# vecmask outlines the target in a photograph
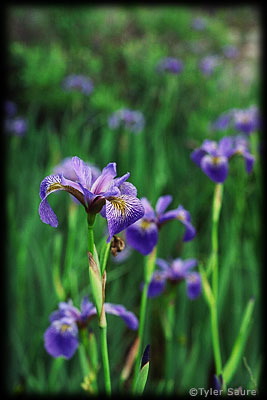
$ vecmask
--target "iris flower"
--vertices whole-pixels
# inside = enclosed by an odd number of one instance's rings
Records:
[[[168,72],[173,74],[177,74],[181,72],[184,68],[183,62],[179,59],[172,57],[166,57],[162,59],[161,59],[157,65],[157,71],[160,72]]]
[[[130,131],[134,133],[138,133],[144,128],[145,120],[143,115],[140,111],[136,111],[128,109],[120,109],[116,111],[109,117],[108,122],[108,124],[111,129],[116,129],[122,126]]]
[[[68,76],[64,80],[63,84],[63,88],[68,91],[72,90],[76,90],[86,95],[90,95],[94,88],[94,86],[92,80],[86,76],[80,75],[72,74]]]
[[[136,197],[137,193],[135,186],[125,180],[129,179],[130,173],[127,173],[121,177],[115,178],[117,174],[116,169],[116,163],[109,163],[102,171],[95,181],[92,180],[92,170],[87,164],[78,157],[72,157],[72,165],[76,175],[76,179],[68,179],[61,173],[47,176],[41,183],[40,188],[40,192],[41,202],[39,208],[39,214],[42,221],[54,227],[58,227],[58,220],[56,215],[49,204],[47,198],[51,193],[62,190],[66,191],[75,197],[84,207],[88,214],[95,214],[100,212],[103,217],[107,219],[109,233],[108,242],[111,240],[112,236],[128,227],[139,219],[144,215],[144,208],[140,200]]]
[[[191,218],[189,212],[180,205],[177,209],[166,211],[167,208],[172,200],[172,195],[166,195],[159,198],[156,204],[155,212],[150,203],[146,198],[142,198],[141,201],[144,207],[145,213],[142,219],[141,219],[127,228],[126,233],[126,237],[127,243],[142,254],[145,255],[149,254],[157,244],[159,231],[162,225],[171,220],[177,219],[186,227],[183,239],[184,241],[188,241],[194,238],[196,233],[195,229],[191,223]]]
[[[74,355],[79,345],[79,330],[87,327],[92,317],[96,315],[97,313],[96,309],[93,304],[89,301],[87,297],[84,297],[81,304],[81,312],[78,308],[74,307],[72,301],[64,302],[59,303],[59,308],[50,315],[50,325],[46,330],[44,334],[44,343],[46,351],[53,357],[57,357],[62,356],[69,359]],[[138,321],[135,315],[131,312],[126,310],[125,306],[109,303],[105,303],[104,306],[106,313],[118,316],[122,318],[129,329],[136,330],[138,327]]]
[[[217,183],[223,183],[228,176],[229,166],[229,160],[232,156],[237,155],[243,156],[247,173],[251,173],[254,162],[254,157],[250,153],[248,147],[248,143],[245,137],[237,136],[229,136],[221,139],[218,143],[214,141],[206,139],[200,147],[200,148],[194,150],[191,154],[191,158],[211,180]]]
[[[200,69],[204,75],[208,76],[212,75],[212,74],[217,67],[221,64],[221,60],[219,56],[215,55],[208,55],[201,59],[199,66]]]
[[[167,282],[178,283],[182,281],[186,281],[187,291],[187,295],[190,299],[194,299],[200,295],[202,287],[201,281],[201,277],[199,273],[190,271],[197,265],[197,260],[191,259],[183,260],[178,258],[169,263],[162,259],[157,259],[156,263],[161,269],[154,272],[148,288],[148,297],[154,297],[158,296],[163,293],[166,287]]]
[[[245,109],[231,109],[221,114],[215,121],[212,125],[213,130],[224,130],[229,128],[233,128],[237,131],[243,134],[249,135],[253,132],[259,129],[260,123],[259,109],[255,106],[251,106]]]

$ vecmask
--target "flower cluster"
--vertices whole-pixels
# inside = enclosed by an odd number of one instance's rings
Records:
[[[156,67],[158,72],[168,72],[174,74],[176,74],[181,73],[184,67],[183,62],[179,59],[172,57],[166,57],[162,59],[161,59],[157,65],[157,67]]]
[[[178,258],[169,263],[162,259],[157,259],[156,263],[161,269],[154,272],[148,288],[148,297],[154,297],[158,296],[163,293],[166,288],[167,281],[174,284],[184,281],[186,282],[187,290],[187,296],[191,299],[195,299],[200,295],[202,287],[201,278],[200,274],[196,272],[192,272],[191,269],[197,265],[197,260],[191,259],[183,260]]]
[[[51,193],[62,190],[66,191],[75,197],[84,207],[87,213],[93,215],[100,212],[103,217],[107,219],[109,234],[108,241],[110,241],[113,235],[120,232],[139,219],[144,215],[144,208],[141,202],[137,197],[137,191],[134,185],[126,181],[129,177],[131,173],[127,173],[121,177],[115,178],[117,174],[116,169],[116,163],[110,163],[104,168],[99,176],[94,180],[91,168],[83,161],[78,156],[71,159],[73,174],[69,180],[63,173],[54,174],[48,176],[41,182],[40,189],[40,194],[41,202],[39,208],[39,214],[42,221],[54,227],[58,227],[58,221],[56,215],[49,204],[47,198]]]
[[[260,124],[260,120],[259,111],[257,107],[253,105],[246,109],[231,109],[221,114],[216,121],[212,125],[213,130],[224,130],[230,127],[235,129],[237,131],[244,134],[249,135],[253,132],[259,129]]]
[[[87,328],[91,318],[97,314],[96,307],[89,301],[87,297],[84,297],[81,304],[81,311],[73,306],[72,300],[59,303],[59,308],[50,315],[50,326],[45,330],[44,337],[45,349],[50,355],[56,358],[62,356],[69,359],[73,356],[79,345],[79,330],[82,329]],[[136,330],[138,327],[138,321],[135,315],[131,312],[126,310],[125,306],[109,303],[105,303],[104,306],[106,313],[118,316],[123,319],[129,329]]]
[[[67,76],[63,82],[63,88],[68,91],[72,90],[76,90],[84,94],[85,95],[89,95],[93,92],[94,86],[92,80],[86,76],[73,74],[68,76]]]
[[[194,238],[196,233],[195,229],[191,223],[191,218],[189,212],[180,205],[177,209],[166,211],[167,208],[172,200],[172,196],[166,195],[159,198],[156,204],[155,212],[147,198],[140,198],[145,211],[144,216],[126,229],[126,237],[127,243],[142,254],[146,255],[150,253],[156,245],[158,241],[158,232],[162,225],[171,220],[177,219],[185,226],[186,230],[183,239],[184,241],[188,241]]]
[[[120,109],[116,111],[109,117],[108,122],[108,124],[111,129],[116,129],[120,127],[123,127],[128,130],[134,133],[138,133],[143,130],[145,124],[145,120],[143,115],[140,111],[136,111],[128,109]]]
[[[6,101],[5,104],[5,113],[6,117],[5,122],[5,132],[16,136],[23,136],[26,132],[28,128],[28,126],[27,121],[23,118],[19,116],[16,116],[17,112],[17,107],[15,103],[11,101]]]
[[[191,154],[191,158],[202,170],[210,179],[217,183],[223,183],[228,176],[229,164],[229,159],[235,155],[239,155],[243,156],[247,173],[251,173],[254,163],[254,156],[249,151],[247,138],[240,136],[229,136],[221,139],[218,143],[212,140],[206,139],[200,147],[194,150]]]

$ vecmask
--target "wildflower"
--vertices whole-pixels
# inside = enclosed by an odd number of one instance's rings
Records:
[[[157,71],[160,72],[169,72],[173,74],[176,74],[181,73],[184,67],[183,62],[179,59],[172,57],[166,57],[159,61],[159,62],[157,65]]]
[[[130,131],[134,133],[139,133],[143,129],[145,122],[145,120],[143,114],[139,111],[135,111],[128,109],[120,109],[115,112],[110,116],[108,120],[108,124],[111,129],[116,129],[122,126]]]
[[[200,64],[199,62],[199,67],[203,74],[209,77],[220,64],[220,60],[219,56],[213,55],[208,55],[201,59]]]
[[[53,174],[63,174],[66,179],[69,179],[74,181],[77,180],[77,176],[75,172],[75,170],[73,166],[72,157],[65,157],[59,164],[55,166],[53,170]],[[91,163],[85,162],[86,165],[91,169],[92,177],[92,183],[96,180],[101,173],[100,169]]]
[[[48,195],[59,190],[63,190],[73,195],[84,207],[87,213],[95,215],[100,212],[103,217],[107,219],[109,234],[108,243],[114,234],[118,233],[136,221],[144,215],[144,209],[141,202],[137,197],[137,191],[134,185],[126,181],[129,177],[131,173],[127,173],[121,177],[115,178],[117,174],[116,169],[116,163],[109,163],[102,171],[95,181],[92,180],[92,172],[90,167],[78,157],[72,157],[72,165],[76,175],[76,179],[66,179],[62,173],[47,176],[41,183],[40,188],[40,192],[41,202],[39,208],[39,214],[42,221],[54,227],[58,227],[58,221],[56,215],[50,206],[47,200]]]
[[[85,76],[72,74],[65,78],[64,82],[63,83],[63,88],[66,90],[76,90],[86,95],[90,95],[94,88],[94,87],[93,83],[91,79]]]
[[[183,239],[184,241],[188,241],[194,238],[196,233],[195,229],[191,223],[191,218],[189,212],[180,205],[177,209],[164,212],[172,200],[172,196],[168,195],[159,197],[154,211],[150,203],[146,198],[142,198],[141,201],[144,207],[145,213],[141,219],[126,229],[126,239],[128,244],[144,255],[146,255],[150,253],[156,245],[158,241],[158,232],[162,225],[171,220],[178,219],[186,227]]]
[[[251,106],[246,109],[231,109],[227,111],[220,115],[216,121],[212,125],[213,130],[224,130],[230,127],[235,129],[239,132],[249,135],[258,129],[260,125],[260,120],[258,108],[255,106]]]
[[[5,122],[5,129],[7,133],[12,134],[16,136],[22,136],[26,133],[28,126],[27,127],[27,122],[24,118],[20,117],[15,117],[17,118],[7,119]]]
[[[54,311],[50,316],[50,325],[46,330],[44,334],[44,343],[46,351],[53,357],[57,357],[62,356],[69,359],[74,355],[79,345],[79,331],[82,329],[87,328],[90,321],[97,313],[96,309],[93,304],[88,299],[88,297],[84,297],[81,304],[81,311],[77,308],[73,306],[72,300],[65,302],[60,302],[58,310]],[[131,312],[127,310],[124,306],[110,303],[105,303],[104,306],[106,313],[118,316],[122,318],[129,329],[136,330],[138,327],[138,321],[135,315]]]
[[[228,164],[231,157],[238,154],[243,156],[247,173],[250,173],[253,167],[254,161],[254,157],[250,153],[248,147],[248,142],[245,137],[235,136],[229,136],[221,139],[218,143],[214,141],[206,139],[200,147],[191,153],[191,158],[202,170],[210,179],[217,183],[223,183],[228,175],[229,166]]]
[[[197,17],[193,19],[191,23],[191,27],[196,30],[199,31],[201,31],[205,29],[207,24],[206,20],[204,18],[200,17]]]
[[[17,112],[17,108],[16,104],[12,101],[7,100],[4,104],[5,114],[7,118],[11,118],[15,116]]]
[[[174,284],[176,284],[184,280],[185,280],[187,288],[187,295],[190,299],[194,299],[199,296],[202,287],[200,274],[196,272],[192,272],[191,269],[197,265],[197,260],[191,259],[183,260],[178,258],[169,263],[162,259],[157,259],[156,263],[160,268],[160,270],[156,270],[153,274],[152,278],[149,284],[148,293],[148,297],[154,297],[158,296],[163,293],[166,287],[167,282]]]

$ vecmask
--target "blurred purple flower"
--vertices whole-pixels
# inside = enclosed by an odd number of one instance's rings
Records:
[[[123,127],[134,133],[138,133],[143,130],[145,122],[145,120],[143,114],[139,111],[135,111],[128,109],[121,109],[116,111],[110,116],[108,120],[108,124],[111,129],[116,129],[122,126]]]
[[[96,308],[94,306],[88,299],[88,297],[84,297],[81,304],[81,311],[74,307],[72,301],[64,302],[59,303],[59,308],[50,315],[50,325],[46,330],[44,334],[44,345],[47,352],[53,357],[57,357],[62,356],[69,359],[74,355],[79,345],[79,330],[87,327],[91,318],[97,314]],[[105,303],[104,306],[106,313],[118,316],[123,319],[128,328],[134,330],[138,329],[138,321],[135,315],[131,312],[127,310],[124,306],[110,303]]]
[[[9,134],[11,134],[17,136],[24,136],[28,128],[28,126],[27,122],[24,118],[20,117],[18,117],[11,119],[7,119],[5,122],[5,131]]]
[[[179,59],[172,57],[167,57],[160,60],[156,68],[158,72],[169,72],[173,74],[179,74],[184,69],[184,65],[182,61]]]
[[[250,153],[248,147],[248,142],[245,137],[237,136],[229,136],[222,138],[217,144],[217,142],[206,139],[200,147],[194,150],[191,154],[191,158],[211,180],[217,183],[223,183],[228,175],[229,166],[228,164],[231,157],[235,155],[242,155],[245,161],[245,165],[247,173],[250,173],[253,167],[254,161],[254,157]]]
[[[66,90],[76,90],[86,95],[90,95],[93,91],[94,87],[92,80],[86,76],[73,74],[68,76],[67,76],[63,82],[63,88]]]
[[[212,129],[217,130],[224,130],[229,128],[233,128],[242,133],[249,135],[253,132],[259,129],[260,123],[260,118],[258,108],[255,106],[251,106],[246,109],[231,109],[227,111],[220,115],[216,121],[212,125]]]
[[[232,59],[236,58],[239,54],[239,51],[237,47],[233,45],[226,45],[222,48],[224,56],[227,58]]]
[[[194,29],[198,31],[201,31],[205,29],[207,25],[207,24],[206,20],[202,17],[197,17],[193,19],[191,23],[191,27]]]
[[[160,268],[160,270],[156,270],[153,274],[152,278],[149,284],[148,293],[148,297],[154,297],[158,296],[164,292],[166,285],[168,281],[172,283],[178,283],[184,280],[186,282],[187,290],[187,295],[190,299],[194,299],[200,295],[202,287],[201,281],[201,277],[199,273],[190,271],[197,265],[197,260],[191,259],[183,260],[178,258],[169,263],[162,259],[157,259],[156,263]]]
[[[127,228],[126,233],[126,237],[127,243],[142,254],[146,255],[150,253],[156,245],[158,241],[158,233],[162,225],[171,220],[178,219],[185,227],[185,233],[182,241],[187,241],[191,240],[195,237],[196,233],[195,229],[191,223],[191,218],[189,212],[182,207],[181,205],[176,209],[165,212],[172,200],[172,196],[166,195],[159,198],[156,204],[155,211],[154,210],[149,202],[146,198],[141,198],[141,201],[144,207],[145,213],[141,219]]]
[[[199,62],[199,67],[203,74],[207,76],[211,76],[214,71],[221,63],[220,57],[216,55],[208,55],[201,59],[200,64]]]
[[[137,191],[134,185],[126,181],[129,177],[131,173],[127,173],[121,177],[115,178],[117,174],[116,169],[116,163],[109,163],[102,171],[95,181],[93,181],[91,168],[78,157],[72,157],[72,166],[76,176],[74,180],[65,178],[62,173],[50,175],[43,179],[40,185],[40,192],[41,202],[39,208],[39,214],[42,221],[54,227],[58,227],[58,221],[56,215],[50,206],[47,200],[48,195],[54,192],[62,190],[66,191],[75,197],[84,207],[88,214],[95,214],[100,212],[103,217],[107,219],[109,234],[108,241],[110,241],[113,235],[125,229],[144,215],[144,209],[141,202],[137,197]]]

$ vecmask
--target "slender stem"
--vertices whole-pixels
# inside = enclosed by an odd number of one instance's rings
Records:
[[[88,250],[93,256],[94,254],[94,232],[93,232],[95,216],[90,216],[92,215],[88,214]]]
[[[146,315],[147,303],[147,297],[149,284],[153,273],[155,263],[156,255],[156,246],[153,251],[145,258],[144,279],[144,284],[141,298],[140,313],[138,333],[139,343],[136,360],[134,372],[133,387],[134,389],[137,378],[140,366],[141,356],[141,351],[142,349],[144,332]]]
[[[222,204],[223,186],[222,184],[216,184],[214,192],[213,204],[212,217],[212,230],[211,234],[212,254],[212,283],[213,301],[210,302],[211,331],[213,348],[216,373],[218,377],[222,372],[222,366],[220,344],[219,336],[218,315],[217,311],[218,303],[218,281],[219,277],[218,268],[218,225],[221,208]]]
[[[173,296],[167,301],[166,312],[166,316],[165,327],[164,331],[165,341],[165,375],[166,389],[167,393],[171,392],[173,388],[175,371],[173,367],[174,352],[173,339],[174,320],[175,316],[175,300]]]
[[[106,392],[109,396],[111,393],[111,381],[110,377],[109,360],[108,352],[107,339],[107,327],[105,326],[100,326],[100,336],[101,346],[102,358],[104,374],[104,379]]]

